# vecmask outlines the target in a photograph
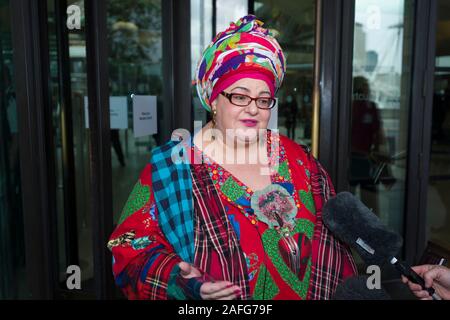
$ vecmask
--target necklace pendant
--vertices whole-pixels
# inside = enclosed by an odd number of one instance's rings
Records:
[[[286,238],[291,236],[290,235],[291,231],[289,227],[285,226],[283,227],[278,229],[279,234]]]
[[[289,192],[283,186],[276,184],[272,184],[263,189],[254,192],[251,198],[251,207],[259,220],[267,224],[269,228],[277,228],[279,233],[284,236],[286,233],[290,234],[290,229],[285,227],[295,224],[295,217],[297,213],[297,208],[295,204],[295,201]]]

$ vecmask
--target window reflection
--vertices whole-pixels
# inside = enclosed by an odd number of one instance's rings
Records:
[[[236,21],[240,18],[248,13],[248,0],[216,0],[216,32],[219,32],[228,28],[229,24]]]
[[[382,1],[376,0],[356,0],[355,6],[354,44],[353,53],[353,81],[351,141],[351,159],[348,173],[351,190],[388,225],[401,234],[403,230],[403,218],[405,189],[406,165],[411,69],[413,1],[397,0]]]
[[[10,1],[1,1],[0,6],[0,124],[0,252],[0,299],[16,299],[29,297],[29,292],[26,284],[24,228],[22,206],[19,143],[19,129],[16,97],[11,31],[10,6]]]
[[[111,0],[108,4],[108,18],[109,70],[111,121],[111,138],[112,152],[111,156],[113,184],[113,200],[114,222],[116,222],[138,176],[150,158],[150,150],[160,143],[161,130],[171,130],[161,126],[161,119],[168,116],[169,109],[163,107],[163,69],[162,22],[162,0],[127,1]],[[133,116],[134,110],[132,95],[156,96],[157,125],[158,133],[150,135],[139,135],[134,127]],[[127,119],[118,126],[113,120],[114,116]]]
[[[74,4],[81,8],[81,30],[74,32],[69,32],[68,38],[70,69],[71,92],[72,114],[66,116],[70,118],[73,130],[73,147],[75,174],[76,222],[75,226],[69,223],[65,232],[77,232],[77,245],[70,249],[76,249],[78,257],[78,262],[82,271],[82,289],[88,291],[93,291],[93,280],[94,276],[93,271],[92,224],[90,205],[90,167],[89,163],[90,157],[90,134],[86,124],[86,120],[88,115],[88,109],[85,103],[86,98],[88,94],[87,83],[86,37],[86,31],[84,21],[85,14],[84,11],[85,0],[70,0],[67,5]],[[67,266],[63,266],[61,271],[65,273]],[[66,242],[70,236],[66,233]],[[65,254],[73,254],[70,251]]]
[[[203,51],[213,38],[213,0],[191,0],[191,75],[191,79],[194,80],[195,71],[202,55]],[[202,107],[196,91],[195,86],[192,86],[192,94],[194,121],[201,121],[204,126],[207,120],[207,111]]]
[[[427,238],[434,246],[438,246],[447,252],[447,258],[450,258],[450,199],[447,192],[450,188],[450,75],[450,35],[448,26],[450,22],[450,3],[440,0],[438,3],[438,18],[436,38],[436,57],[432,122],[432,129],[430,163],[430,172],[428,192],[427,213]]]
[[[315,26],[315,7],[316,1],[310,0],[295,1],[285,0],[278,1],[266,0],[259,0],[254,2],[255,15],[263,21],[266,27],[270,28],[277,35],[277,39],[283,49],[287,62],[287,69],[284,83],[278,93],[278,108],[271,113],[278,113],[278,127],[281,133],[302,144],[311,145],[313,100]]]

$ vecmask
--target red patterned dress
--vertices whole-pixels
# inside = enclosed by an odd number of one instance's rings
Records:
[[[242,250],[246,264],[247,279],[251,297],[255,299],[327,299],[331,298],[337,284],[347,277],[354,275],[356,270],[352,257],[347,248],[329,234],[321,222],[321,208],[324,202],[321,194],[328,193],[328,197],[334,194],[331,186],[329,191],[322,188],[329,182],[329,178],[314,158],[301,147],[284,136],[276,141],[274,150],[268,149],[272,184],[262,190],[254,191],[249,188],[221,166],[194,147],[194,151],[204,159],[204,163],[192,165],[206,166]],[[151,190],[151,169],[147,166],[133,191],[108,245],[114,256],[113,271],[116,282],[129,299],[162,299],[178,297],[175,291],[179,290],[173,280],[177,265],[181,260],[174,252],[158,226],[157,210]],[[210,258],[206,272],[214,279],[221,280],[221,265],[218,258],[213,254]],[[268,139],[273,139],[269,134]]]
[[[221,166],[207,157],[205,163],[224,204],[229,219],[234,228],[244,253],[247,264],[249,282],[252,295],[255,299],[305,299],[308,291],[311,269],[311,243],[316,218],[314,202],[311,191],[310,174],[307,168],[308,162],[304,153],[298,160],[293,173],[283,145],[275,144],[280,146],[280,152],[273,152],[269,148],[268,153],[270,164],[272,185],[265,190],[272,193],[270,200],[261,190],[258,195]],[[285,223],[290,223],[290,227],[283,231],[281,227],[284,221],[280,223],[260,220],[265,218],[263,211],[258,206],[252,205],[252,198],[257,202],[266,202],[262,205],[269,206],[277,200],[286,203],[291,212]]]

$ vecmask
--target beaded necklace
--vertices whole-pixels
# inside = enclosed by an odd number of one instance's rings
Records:
[[[213,160],[198,148],[193,148],[202,158],[204,163],[207,167],[208,171],[217,190],[221,198],[234,204],[256,228],[258,225],[258,221],[260,221],[251,206],[251,198],[254,192],[251,188],[247,186],[241,181],[222,166]],[[273,134],[268,129],[267,140],[267,148],[269,163],[271,183],[279,185],[285,188],[290,194],[294,198],[296,207],[300,209],[300,201],[291,180],[291,171],[285,150],[281,144],[280,139],[278,134]],[[273,150],[272,146],[279,146]]]

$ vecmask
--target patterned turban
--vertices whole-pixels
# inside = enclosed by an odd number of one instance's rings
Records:
[[[263,23],[250,14],[239,19],[236,23],[232,23],[225,31],[218,33],[210,45],[204,50],[203,55],[197,67],[195,83],[197,88],[197,92],[203,107],[208,111],[211,111],[211,102],[225,89],[241,78],[251,78],[266,81],[273,97],[281,85],[286,71],[285,57],[280,46],[270,31],[262,27]]]

